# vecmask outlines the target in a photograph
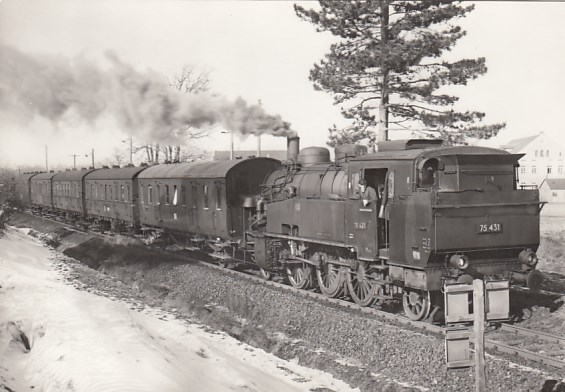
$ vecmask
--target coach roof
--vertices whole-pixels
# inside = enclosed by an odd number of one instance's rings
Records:
[[[259,165],[263,162],[279,162],[271,158],[249,158],[244,160],[202,161],[188,163],[164,164],[153,166],[140,173],[138,178],[142,179],[163,178],[223,178],[227,176],[229,171],[239,166],[245,166],[249,164]]]
[[[57,174],[59,174],[59,172],[43,172],[45,173],[40,173],[36,175],[31,178],[31,181],[42,180],[50,180]]]
[[[88,174],[84,179],[88,181],[93,180],[122,180],[126,179],[130,180],[134,178],[142,171],[149,168],[146,166],[139,166],[141,167],[129,166],[131,167],[115,168],[111,168],[99,169]]]
[[[72,170],[56,173],[57,174],[53,177],[53,181],[73,181],[82,180],[85,175],[97,169],[85,169],[83,170]]]

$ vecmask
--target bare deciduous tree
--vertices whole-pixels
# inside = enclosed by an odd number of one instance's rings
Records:
[[[180,72],[172,77],[169,81],[170,86],[182,93],[191,94],[199,94],[208,92],[210,89],[210,72],[206,71],[200,70],[194,65],[189,64],[184,66]],[[181,145],[168,145],[162,146],[157,143],[134,147],[133,150],[136,153],[140,151],[145,152],[147,161],[151,163],[158,163],[161,152],[165,162],[176,162],[185,161],[193,156],[201,155],[199,152],[195,153],[189,152],[190,148],[185,151],[181,150]],[[177,140],[190,140],[202,138],[208,136],[208,130],[197,128],[190,126],[172,129],[170,132]]]

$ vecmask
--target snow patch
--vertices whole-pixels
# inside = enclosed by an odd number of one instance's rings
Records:
[[[131,305],[121,301],[114,301],[67,285],[53,266],[58,254],[28,236],[29,230],[9,228],[0,243],[0,385],[19,391],[28,391],[32,388],[37,391],[137,391],[268,391],[272,392],[303,391],[326,388],[332,391],[357,391],[326,373],[302,367],[296,363],[282,360],[261,350],[245,345],[223,333],[211,332],[201,325],[188,323],[148,307],[141,312],[130,309]],[[28,338],[28,350],[22,336]]]

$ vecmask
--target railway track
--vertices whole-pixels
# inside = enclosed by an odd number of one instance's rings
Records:
[[[268,280],[250,273],[228,268],[184,254],[178,252],[164,251],[167,253],[182,257],[186,260],[213,270],[255,283],[290,293],[297,296],[315,301],[327,305],[332,305],[359,312],[386,321],[391,321],[411,328],[443,337],[447,331],[445,327],[421,321],[415,321],[401,315],[370,307],[364,307],[342,299],[330,298],[320,293],[312,291],[299,289],[283,283],[272,280]],[[486,348],[508,354],[515,355],[528,360],[544,364],[557,369],[565,369],[565,361],[555,357],[560,355],[565,357],[565,337],[536,331],[506,323],[502,323],[496,331],[514,335],[532,337],[563,346],[564,350],[557,352],[552,355],[533,351],[500,341],[486,338],[485,343]],[[70,230],[77,232],[84,233],[84,231],[76,229],[73,225],[55,221]],[[114,238],[110,235],[92,232],[87,232],[102,238]],[[53,222],[50,218],[39,217],[48,221]]]

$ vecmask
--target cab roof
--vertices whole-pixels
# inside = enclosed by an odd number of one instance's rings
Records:
[[[485,154],[494,155],[507,155],[511,153],[503,150],[486,147],[468,146],[459,146],[455,147],[449,146],[443,146],[441,147],[432,147],[420,149],[395,150],[381,151],[352,158],[351,161],[387,160],[414,160],[418,158],[452,155],[481,155]]]

